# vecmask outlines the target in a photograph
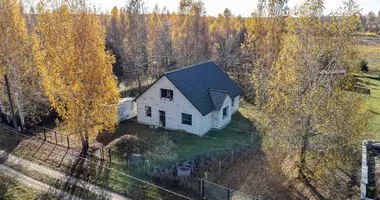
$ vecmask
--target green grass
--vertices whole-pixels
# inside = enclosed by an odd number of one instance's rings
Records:
[[[187,161],[185,160],[200,158],[208,154],[213,153],[227,149],[241,147],[243,142],[246,146],[252,142],[258,142],[259,138],[254,127],[254,125],[250,119],[253,114],[253,106],[245,102],[243,102],[238,112],[232,116],[232,122],[226,127],[219,131],[210,131],[205,136],[201,137],[180,131],[173,131],[158,129],[152,129],[145,125],[139,124],[132,119],[120,124],[114,134],[121,135],[127,134],[130,135],[136,135],[140,143],[135,153],[146,154],[154,149],[157,145],[156,141],[161,137],[166,136],[174,146],[170,152],[174,154],[178,162]],[[120,152],[120,148],[116,147],[110,147],[119,150]],[[161,163],[151,163],[154,164],[163,164]]]
[[[50,194],[46,193],[42,193],[39,191],[35,189],[28,187],[21,183],[9,177],[2,174],[0,174],[0,199],[9,200],[13,200],[18,199],[16,200],[26,199],[30,200],[43,199],[54,199],[54,196]]]
[[[366,108],[370,116],[369,123],[369,131],[372,133],[380,133],[380,81],[379,77],[377,73],[366,73],[361,78],[364,82],[364,87],[370,89],[371,93],[371,94],[366,95]],[[376,135],[374,139],[380,139],[380,136]]]
[[[7,166],[15,170],[20,172],[25,175],[36,180],[51,186],[55,188],[59,189],[72,195],[83,199],[103,199],[103,197],[93,193],[85,189],[59,179],[53,178],[48,175],[38,171],[32,170],[26,168],[21,165],[10,165],[12,166]]]
[[[369,62],[368,67],[369,65],[369,72],[362,75],[361,76],[364,83],[363,87],[370,89],[371,93],[372,94],[366,95],[366,108],[369,113],[370,117],[369,122],[369,132],[377,134],[370,139],[375,139],[380,140],[380,81],[379,77],[380,73],[380,44],[370,44],[368,45],[361,45],[360,50],[360,58],[365,59]]]
[[[380,72],[380,45],[361,45],[359,51],[360,49],[360,58],[362,58],[367,59],[370,72]]]

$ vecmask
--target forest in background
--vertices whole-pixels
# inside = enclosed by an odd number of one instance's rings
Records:
[[[137,80],[141,88],[145,81],[159,77],[163,72],[195,64],[212,59],[243,88],[247,100],[255,105],[253,112],[260,113],[261,119],[253,122],[263,139],[262,150],[268,157],[268,166],[285,171],[288,178],[296,178],[309,185],[324,185],[317,181],[337,176],[331,172],[339,169],[353,178],[357,173],[361,141],[366,137],[368,114],[364,107],[365,98],[356,89],[355,73],[360,73],[358,50],[358,40],[354,34],[361,30],[359,5],[352,0],[344,1],[341,8],[328,16],[324,15],[324,0],[308,0],[292,11],[287,6],[287,0],[262,0],[258,2],[257,11],[248,18],[236,17],[227,9],[216,18],[207,16],[203,1],[182,0],[177,13],[168,13],[166,9],[156,7],[152,13],[147,13],[143,0],[128,0],[124,8],[114,8],[110,14],[97,12],[82,1],[55,2],[50,0],[47,5],[41,5],[37,8],[26,11],[14,0],[0,0],[0,58],[1,74],[9,76],[9,83],[2,79],[1,112],[19,116],[22,125],[37,123],[50,110],[54,109],[59,115],[58,125],[63,125],[66,131],[80,139],[85,153],[90,141],[104,130],[112,131],[117,125],[116,114],[119,97],[117,83],[131,84]],[[338,191],[324,191],[326,196],[334,196]]]

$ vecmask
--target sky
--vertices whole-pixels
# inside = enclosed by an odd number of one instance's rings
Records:
[[[241,15],[244,17],[248,17],[257,6],[257,0],[203,0],[205,4],[207,15],[216,16],[220,13],[222,13],[225,8],[229,8],[234,15]],[[177,11],[180,0],[144,0],[149,12],[153,9],[156,3],[161,7],[165,6],[171,11]],[[356,0],[362,10],[365,14],[371,11],[375,12],[377,14],[380,9],[380,0]],[[127,0],[95,0],[96,7],[100,6],[104,11],[106,10],[110,11],[114,6],[120,7],[125,6]],[[328,13],[332,10],[334,10],[342,6],[342,0],[325,0],[326,13]],[[289,7],[292,8],[297,5],[303,2],[303,0],[289,0]]]

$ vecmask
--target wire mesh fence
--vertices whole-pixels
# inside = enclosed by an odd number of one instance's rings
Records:
[[[137,165],[131,165],[129,162],[129,155],[111,148],[102,148],[90,155],[92,162],[101,163],[100,167],[97,163],[93,169],[87,164],[87,173],[91,180],[96,180],[95,183],[111,190],[132,198],[145,197],[142,199],[181,199],[182,197],[154,186],[150,185],[148,180],[151,180],[152,176],[159,177],[170,177],[177,181],[177,173],[176,169],[182,161],[172,162],[159,166],[155,166],[145,160]],[[194,156],[196,165],[203,165],[207,162],[209,163],[205,170],[192,170],[192,175],[194,180],[199,180],[198,177],[206,177],[207,180],[212,181],[220,177],[225,170],[233,163],[235,158],[241,154],[252,149],[255,145],[251,142],[247,141],[236,142],[232,147],[219,149],[208,151],[203,154]],[[210,182],[205,182],[203,190],[204,192],[202,197],[209,199],[256,199]],[[66,146],[69,150],[70,146],[70,140],[68,136],[65,141],[62,133],[42,127],[37,127],[37,130],[33,130],[38,139],[50,144],[55,145]],[[189,187],[198,189],[201,188],[198,181],[194,181]],[[138,181],[133,178],[129,177],[137,177]]]
[[[204,198],[208,200],[257,200],[259,199],[233,190],[214,183],[201,179],[200,182],[200,194],[201,198]]]
[[[16,155],[23,159],[31,161],[36,161],[50,167],[56,167],[56,162],[61,162],[59,169],[65,173],[76,178],[79,178],[90,183],[116,193],[132,199],[162,200],[177,199],[191,199],[191,198],[156,185],[149,181],[143,180],[127,174],[123,171],[119,171],[97,157],[93,156],[82,157],[67,150],[58,150],[57,145],[53,142],[48,142],[39,137],[33,137],[19,133],[18,131],[0,124],[0,150]],[[6,159],[6,156],[2,155],[2,159]],[[58,160],[55,158],[60,157]]]

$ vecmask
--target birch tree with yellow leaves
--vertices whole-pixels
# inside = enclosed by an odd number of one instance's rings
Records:
[[[297,8],[293,13],[294,18],[290,16],[286,19],[286,33],[283,40],[283,47],[280,52],[279,56],[270,72],[268,90],[268,102],[265,108],[267,116],[266,121],[269,128],[266,140],[276,156],[295,156],[299,176],[302,180],[309,181],[325,173],[329,167],[350,170],[360,156],[354,156],[360,148],[360,143],[366,130],[367,116],[364,106],[364,100],[362,95],[351,91],[353,79],[352,73],[356,73],[355,68],[357,61],[356,41],[353,35],[358,25],[358,6],[352,1],[346,2],[343,8],[327,17],[323,17],[324,5],[323,0],[306,0],[304,4]]]
[[[33,124],[39,121],[39,116],[47,114],[48,109],[46,99],[41,91],[42,86],[40,80],[40,78],[34,65],[34,58],[31,52],[31,42],[27,30],[26,24],[21,10],[21,6],[17,0],[0,0],[0,66],[1,82],[5,89],[4,75],[7,75],[9,82],[10,93],[20,119],[22,128],[25,130],[26,123]],[[5,91],[0,94],[1,107],[3,108],[2,112],[6,112],[4,110],[10,103],[6,94]]]
[[[38,19],[34,36],[34,53],[36,57],[38,68],[42,76],[42,80],[45,92],[52,106],[63,120],[65,124],[66,131],[78,137],[83,145],[83,155],[86,155],[89,141],[95,138],[100,131],[114,129],[117,122],[117,105],[119,100],[119,96],[117,88],[117,81],[112,72],[112,65],[115,61],[115,57],[105,50],[105,31],[101,26],[99,21],[94,11],[87,6],[86,2],[79,1],[61,3],[57,9],[49,10],[40,5]],[[70,7],[70,5],[75,5],[75,7]]]

